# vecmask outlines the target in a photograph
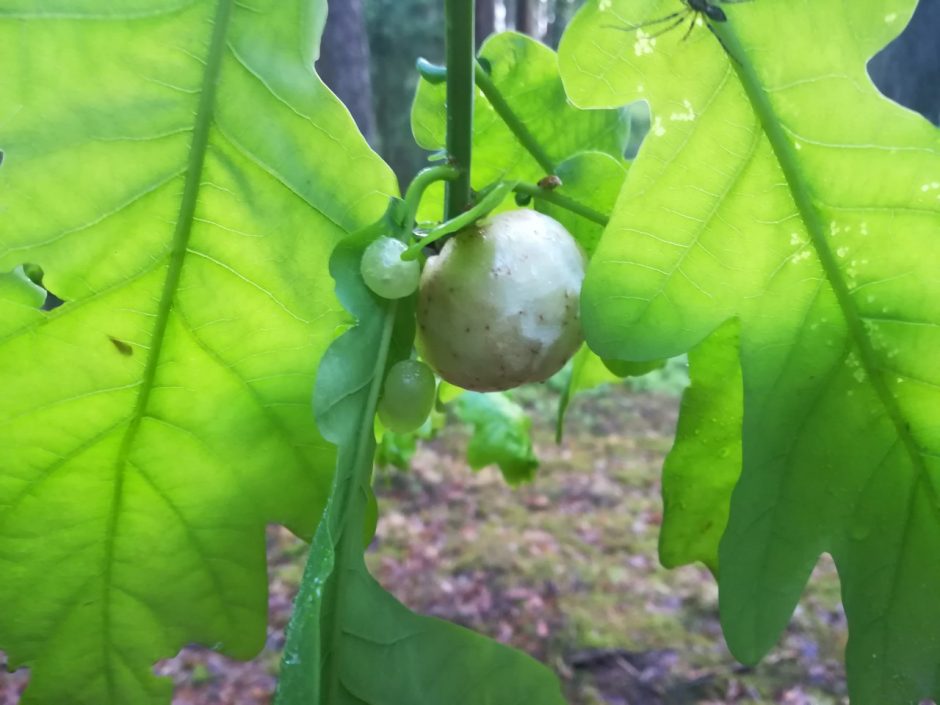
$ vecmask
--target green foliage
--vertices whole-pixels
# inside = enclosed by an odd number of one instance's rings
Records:
[[[853,703],[905,703],[938,696],[940,563],[930,557],[940,553],[940,432],[936,423],[940,394],[940,282],[934,274],[940,251],[940,195],[931,176],[940,172],[940,133],[923,119],[890,103],[876,92],[864,71],[867,58],[899,32],[914,8],[911,0],[822,1],[805,4],[758,2],[724,6],[729,22],[714,25],[724,47],[702,26],[684,42],[679,30],[656,38],[616,30],[670,12],[674,2],[604,0],[587,4],[572,23],[560,49],[561,70],[570,96],[580,106],[606,108],[642,97],[650,102],[654,121],[588,272],[582,302],[587,342],[602,356],[639,360],[671,356],[690,349],[729,318],[739,318],[744,413],[741,436],[743,467],[719,553],[722,620],[730,647],[746,663],[762,657],[783,630],[820,552],[831,552],[839,568],[850,629],[847,660]],[[683,433],[718,433],[704,417],[683,427]],[[714,520],[721,522],[722,501],[715,502]],[[724,449],[734,454],[737,441],[729,439]]]
[[[0,273],[29,261],[43,267],[44,284],[67,302],[52,312],[39,311],[42,295],[16,275],[0,277],[0,576],[0,643],[13,667],[29,666],[32,678],[22,703],[141,705],[169,702],[171,683],[153,676],[151,666],[191,641],[212,644],[231,657],[249,658],[263,645],[266,631],[265,524],[275,520],[309,536],[329,491],[335,454],[313,427],[309,402],[317,361],[346,317],[338,309],[327,274],[328,253],[344,233],[376,218],[395,189],[390,172],[366,146],[343,107],[317,80],[311,69],[325,2],[256,0],[250,7],[233,2],[90,2],[44,4],[23,0],[5,3],[0,13],[0,111],[5,161],[0,169]]]
[[[577,109],[568,100],[559,76],[556,54],[541,43],[521,34],[506,32],[490,37],[481,48],[478,56],[489,67],[492,80],[514,113],[546,150],[548,155],[572,182],[572,194],[565,186],[559,190],[566,195],[579,196],[597,191],[586,203],[604,209],[611,207],[622,181],[625,168],[622,155],[629,136],[629,117],[623,109],[587,111]],[[475,100],[472,184],[478,191],[499,178],[537,182],[546,172],[523,147],[482,93],[478,89]],[[444,147],[446,121],[445,84],[433,85],[425,80],[420,80],[411,116],[413,133],[419,145],[430,151]],[[587,251],[599,236],[599,225],[565,214],[561,221]],[[424,220],[440,218],[440,198],[429,197],[421,213]],[[576,155],[581,155],[562,168],[561,163]],[[589,173],[586,164],[596,167],[597,173]],[[595,156],[583,152],[601,152]]]
[[[556,420],[556,441],[560,443],[563,436],[564,420],[572,397],[579,392],[596,388],[606,384],[616,382],[628,377],[641,376],[663,367],[663,361],[639,362],[605,361],[592,352],[587,345],[582,345],[578,352],[572,359],[563,383]]]
[[[418,447],[418,441],[434,438],[451,410],[455,418],[469,425],[470,434],[467,447],[467,461],[471,468],[477,470],[492,464],[497,465],[510,486],[533,480],[538,464],[530,437],[532,422],[527,412],[506,393],[483,393],[470,392],[442,381],[439,392],[439,410],[435,410],[421,428],[412,433],[395,433],[381,428],[375,462],[379,466],[391,466],[400,470],[408,470]]]
[[[492,80],[516,115],[546,149],[550,157],[558,162],[583,151],[595,150],[620,158],[628,136],[628,123],[624,110],[583,111],[569,103],[559,76],[556,53],[532,38],[511,31],[489,37],[480,49],[479,57],[489,69]],[[513,178],[535,181],[546,174],[524,148],[478,89],[475,102],[473,163],[471,169],[474,187],[480,188],[496,180]],[[417,143],[425,149],[436,150],[444,146],[446,117],[445,84],[434,85],[422,79],[419,83],[412,112],[412,128]]]
[[[390,467],[406,472],[410,467],[411,461],[417,451],[419,437],[424,437],[424,429],[429,424],[430,418],[423,427],[412,433],[397,433],[386,430],[381,432],[376,450],[375,465],[379,467]]]
[[[738,353],[739,339],[737,322],[732,319],[690,352],[691,384],[684,393],[675,443],[663,467],[662,491],[664,508],[664,519],[660,536],[659,555],[664,567],[674,567],[700,561],[717,574],[719,542],[725,530],[732,491],[740,475],[741,461],[742,383]]]
[[[414,335],[414,311],[372,296],[359,274],[359,259],[367,244],[387,228],[383,222],[340,244],[332,258],[339,298],[359,323],[330,346],[321,364],[314,401],[318,425],[325,437],[339,447],[333,492],[315,536],[301,590],[290,623],[276,705],[377,705],[387,703],[425,705],[466,701],[510,705],[525,701],[563,705],[558,683],[550,671],[527,656],[447,622],[413,614],[382,589],[368,573],[363,558],[363,527],[366,521],[374,449],[373,420],[385,371],[393,361],[408,357]]]
[[[275,520],[314,540],[285,651],[278,705],[562,702],[556,678],[530,658],[452,625],[412,614],[370,578],[362,558],[377,512],[370,482],[374,457],[406,458],[413,435],[375,447],[375,411],[389,366],[413,355],[414,297],[391,302],[372,295],[360,277],[361,252],[381,234],[408,235],[391,172],[362,141],[347,113],[312,71],[326,0],[9,2],[0,11],[0,148],[0,389],[0,647],[32,676],[23,704],[159,705],[171,692],[150,667],[191,641],[212,645],[235,658],[253,656],[265,638],[264,525]],[[559,416],[573,393],[689,351],[692,379],[663,481],[666,509],[660,555],[669,566],[699,559],[720,572],[721,611],[728,644],[747,663],[759,659],[778,638],[821,551],[837,562],[851,631],[847,657],[853,703],[884,705],[940,697],[940,487],[940,281],[934,273],[940,252],[940,132],[876,94],[864,62],[902,28],[914,0],[726,3],[727,22],[673,31],[654,37],[628,27],[688,7],[675,0],[589,0],[566,33],[559,55],[518,33],[492,37],[480,58],[517,121],[515,132],[478,91],[472,177],[477,191],[500,179],[537,182],[550,165],[563,182],[557,193],[613,216],[607,228],[537,199],[535,206],[563,221],[591,258],[581,309],[588,344],[574,361]],[[512,485],[532,478],[536,468],[527,415],[506,394],[457,395],[456,414],[475,429],[467,451],[471,467],[496,463]],[[372,1],[371,25],[396,41],[393,76],[409,76],[418,45],[399,31],[440,20],[421,3]],[[421,83],[411,116],[420,146],[439,150],[445,142],[444,87]],[[651,104],[651,132],[627,172],[628,101]],[[391,89],[379,97],[380,123],[404,100]],[[441,201],[429,192],[421,217],[438,218]],[[47,289],[66,301],[53,311],[41,310]]]
[[[539,463],[534,453],[530,436],[531,420],[524,410],[504,393],[489,393],[465,392],[456,401],[456,415],[463,421],[473,426],[473,433],[467,447],[467,461],[473,469],[480,469],[491,464],[498,465],[506,481],[511,485],[517,485],[533,479]]]
[[[602,213],[612,212],[627,173],[627,165],[623,160],[602,152],[586,151],[575,155],[558,164],[555,173],[562,181],[561,193]],[[588,221],[566,209],[539,199],[534,204],[536,209],[561,222],[570,233],[575,236],[588,258],[592,257],[604,229],[601,225]]]

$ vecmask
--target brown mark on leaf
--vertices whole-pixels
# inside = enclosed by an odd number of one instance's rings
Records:
[[[129,343],[109,335],[108,338],[120,354],[126,356],[133,356],[133,348]]]

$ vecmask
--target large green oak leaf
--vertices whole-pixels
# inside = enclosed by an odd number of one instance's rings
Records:
[[[940,132],[923,118],[881,97],[866,74],[866,60],[902,30],[913,11],[913,0],[716,3],[728,19],[708,26],[686,24],[656,36],[665,23],[632,32],[631,27],[688,7],[677,0],[596,0],[587,4],[570,26],[560,49],[560,67],[569,95],[580,106],[613,107],[641,97],[650,102],[653,122],[589,269],[583,292],[582,311],[587,342],[600,356],[637,360],[669,356],[690,349],[728,319],[739,318],[743,393],[742,468],[719,553],[721,617],[729,645],[740,659],[753,663],[770,648],[784,628],[819,555],[829,551],[838,565],[850,635],[846,656],[853,703],[887,705],[940,697],[940,355]]]
[[[347,111],[314,75],[313,64],[326,10],[323,0],[40,0],[0,1],[0,131],[0,274],[30,262],[44,269],[43,284],[66,302],[51,312],[27,306],[25,288],[0,285],[0,645],[14,665],[32,669],[23,705],[154,705],[169,701],[171,684],[152,675],[151,665],[191,641],[211,645],[234,657],[251,657],[265,639],[266,591],[264,525],[273,520],[309,536],[329,493],[335,452],[316,431],[309,400],[318,361],[346,316],[336,302],[327,268],[329,252],[342,235],[381,215],[394,188],[392,175],[359,136]]]

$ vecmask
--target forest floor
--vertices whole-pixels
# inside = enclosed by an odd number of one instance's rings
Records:
[[[457,425],[420,449],[407,473],[393,470],[379,472],[380,523],[367,561],[376,577],[404,603],[418,612],[447,618],[529,652],[558,672],[571,705],[670,705],[684,703],[770,703],[808,705],[847,703],[841,659],[847,633],[835,571],[828,557],[821,560],[791,624],[778,646],[756,668],[743,667],[727,652],[718,622],[716,587],[709,571],[696,565],[667,572],[656,560],[661,510],[659,475],[663,457],[671,445],[678,405],[676,394],[633,391],[621,384],[574,400],[563,444],[553,443],[554,394],[546,388],[526,397],[533,418],[536,450],[542,462],[535,482],[513,491],[492,467],[473,474],[462,460],[467,434]],[[175,680],[174,705],[259,705],[270,702],[291,601],[302,572],[306,546],[283,529],[269,528],[270,620],[267,647],[256,660],[243,664],[193,646],[154,670]],[[15,705],[28,677],[26,673],[4,674],[0,667],[0,705]]]

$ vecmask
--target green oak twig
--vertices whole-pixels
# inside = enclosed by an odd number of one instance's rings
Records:
[[[447,218],[455,218],[463,212],[471,200],[471,167],[473,123],[475,50],[474,45],[474,0],[445,0],[447,83],[446,87],[447,123],[446,147],[449,157],[460,172],[457,178],[448,183],[445,201],[445,214]]]

